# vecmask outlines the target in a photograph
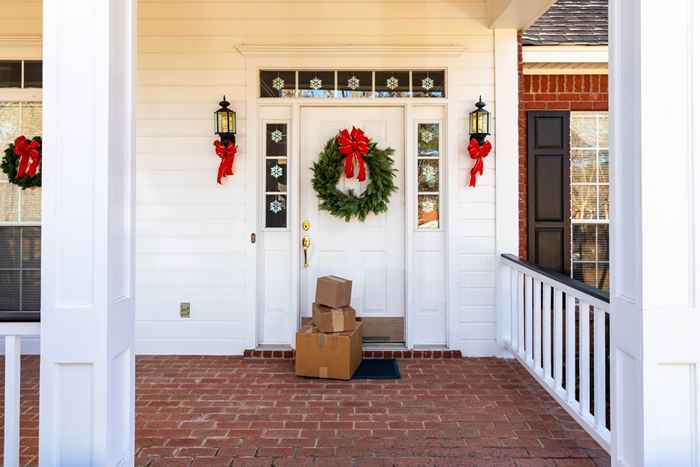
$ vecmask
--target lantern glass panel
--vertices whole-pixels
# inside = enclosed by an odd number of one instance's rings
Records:
[[[236,133],[236,126],[235,113],[231,111],[228,115],[228,121],[229,131],[232,133]]]
[[[228,127],[228,120],[225,112],[219,112],[218,115],[218,119],[219,123],[218,128],[218,133],[227,133],[229,132]]]

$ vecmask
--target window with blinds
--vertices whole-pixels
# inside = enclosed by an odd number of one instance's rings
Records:
[[[571,274],[573,278],[605,291],[609,290],[609,257],[608,253],[609,205],[608,199],[609,191],[608,164],[609,160],[608,143],[608,112],[570,112],[570,131],[571,163],[570,167],[571,205]]]
[[[0,172],[0,312],[40,312],[41,192],[41,188],[22,189],[10,183],[4,173]],[[4,101],[0,100],[0,150],[4,150],[18,136],[23,134],[28,137],[41,136],[42,130],[42,110],[40,102]]]

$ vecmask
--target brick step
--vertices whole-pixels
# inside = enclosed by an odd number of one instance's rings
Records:
[[[462,358],[461,351],[457,350],[363,350],[363,358],[368,359],[377,358],[414,359],[453,359]],[[294,359],[294,350],[275,350],[253,349],[244,350],[244,358],[249,359],[285,359],[290,360]]]

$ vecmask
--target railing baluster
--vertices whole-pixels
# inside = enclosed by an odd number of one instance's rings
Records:
[[[5,380],[4,447],[4,467],[15,467],[19,465],[20,443],[20,392],[21,348],[21,336],[7,335],[5,338]]]
[[[522,356],[525,350],[524,329],[524,289],[525,277],[522,272],[518,272],[518,342],[518,354]]]
[[[564,314],[563,306],[562,291],[555,288],[554,293],[554,362],[555,366],[554,371],[555,386],[557,390],[561,390],[563,386],[563,312]]]
[[[605,293],[587,286],[575,280],[529,264],[512,255],[502,255],[502,264],[508,265],[513,272],[511,279],[511,313],[518,315],[511,320],[513,354],[526,369],[575,420],[609,453],[612,435],[607,427],[608,389],[606,378],[608,333],[609,299]],[[591,403],[591,391],[594,397]]]
[[[543,314],[543,343],[544,373],[545,379],[549,384],[552,380],[551,362],[552,352],[552,331],[551,327],[552,301],[552,288],[549,284],[544,284],[543,289],[543,294],[544,298],[542,310]]]
[[[535,279],[534,284],[534,330],[533,336],[534,340],[534,363],[536,371],[541,372],[542,370],[542,359],[541,354],[542,348],[541,323],[542,303],[541,299],[542,289],[542,281],[536,280]]]
[[[606,342],[606,328],[605,321],[606,313],[602,310],[596,307],[594,310],[594,366],[595,382],[594,393],[595,415],[595,423],[597,431],[602,431],[606,429],[606,350],[605,346]]]
[[[576,349],[575,342],[575,319],[576,315],[575,306],[575,297],[568,293],[566,296],[566,386],[568,402],[575,403],[575,390],[576,386],[575,373],[575,353]]]
[[[526,358],[528,365],[532,366],[533,360],[533,348],[532,344],[533,332],[533,298],[532,294],[533,288],[533,278],[528,275],[525,282],[525,307],[526,329],[525,340]]]
[[[513,351],[517,351],[518,341],[517,335],[518,325],[518,312],[520,308],[518,304],[518,272],[514,270],[511,270],[510,281],[511,279],[510,298],[510,323],[511,327],[510,338],[510,347]]]
[[[590,392],[590,334],[589,330],[590,326],[590,305],[582,300],[579,304],[579,342],[580,346],[579,353],[579,370],[580,374],[579,393],[580,410],[583,417],[591,417],[589,400]]]

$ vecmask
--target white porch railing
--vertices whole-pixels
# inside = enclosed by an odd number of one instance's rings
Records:
[[[20,465],[20,418],[21,414],[20,395],[22,337],[38,337],[40,333],[39,313],[18,313],[7,315],[0,315],[0,336],[4,338],[5,343],[4,396],[4,467],[16,467]]]
[[[499,335],[502,343],[548,392],[605,450],[610,451],[610,384],[609,351],[610,347],[609,300],[606,294],[566,276],[544,270],[529,264],[512,255],[502,255],[499,264]]]

